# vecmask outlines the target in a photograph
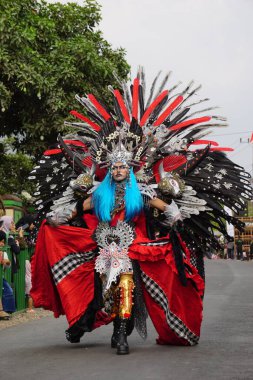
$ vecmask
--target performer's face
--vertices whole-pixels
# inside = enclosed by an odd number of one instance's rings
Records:
[[[120,182],[127,178],[129,172],[129,168],[126,164],[121,162],[117,162],[112,165],[111,170],[113,179],[117,182]]]

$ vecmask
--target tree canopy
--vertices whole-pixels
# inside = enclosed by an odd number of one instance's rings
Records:
[[[114,49],[104,38],[98,27],[101,16],[100,7],[95,0],[85,0],[83,6],[72,3],[65,5],[59,3],[49,4],[44,1],[32,0],[0,0],[0,106],[1,112],[0,121],[1,129],[0,136],[15,136],[14,147],[19,152],[34,156],[39,156],[45,148],[56,141],[56,137],[70,110],[78,107],[75,97],[76,92],[81,95],[87,93],[100,94],[100,98],[104,99],[108,97],[107,84],[115,85],[114,70],[120,78],[126,78],[130,69],[125,59],[125,52],[123,48]]]
[[[33,162],[28,155],[20,153],[13,153],[12,139],[7,139],[0,142],[0,194],[15,194],[20,195],[24,191],[31,193],[33,188],[33,184],[26,180],[33,166]]]

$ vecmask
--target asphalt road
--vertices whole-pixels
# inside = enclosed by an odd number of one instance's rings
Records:
[[[207,260],[206,264],[207,286],[205,298],[204,319],[200,343],[193,347],[160,346],[155,344],[156,334],[150,322],[148,339],[144,342],[135,332],[129,339],[131,354],[124,356],[117,356],[114,350],[109,347],[112,326],[106,326],[86,335],[79,344],[75,345],[69,343],[65,340],[64,331],[67,326],[64,318],[56,319],[49,317],[23,324],[0,331],[0,379],[52,380],[106,379],[111,380],[152,379],[177,380],[206,379],[253,380],[253,262],[225,261],[220,260],[214,261]]]

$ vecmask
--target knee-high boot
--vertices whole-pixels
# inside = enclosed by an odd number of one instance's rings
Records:
[[[131,317],[133,302],[133,288],[134,290],[133,273],[123,273],[120,277],[119,287],[120,293],[119,316],[116,317],[114,321],[114,332],[112,337],[111,346],[117,348],[117,354],[120,355],[129,354],[129,348],[127,340],[128,331],[131,331],[130,325],[132,321],[131,322]]]

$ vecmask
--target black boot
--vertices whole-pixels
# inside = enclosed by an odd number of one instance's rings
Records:
[[[111,338],[111,348],[117,348],[118,338],[119,340],[119,335],[120,323],[121,319],[117,316],[113,321],[114,331],[113,329],[113,334]],[[134,328],[134,318],[132,313],[131,318],[126,319],[127,323],[126,324],[126,328],[127,336],[130,336]]]
[[[118,355],[122,355],[129,354],[129,348],[127,340],[127,327],[128,319],[125,319],[119,318],[120,322],[120,324],[118,332],[117,347],[117,353]]]
[[[92,328],[95,321],[96,311],[95,307],[94,306],[94,301],[92,301],[88,307],[86,311],[75,324],[65,331],[66,335],[66,339],[71,343],[80,343],[80,339],[85,334],[83,333],[92,331]]]
[[[113,334],[111,338],[111,348],[117,348],[117,345],[119,336],[120,320],[118,316],[113,320],[114,331],[113,329]]]

